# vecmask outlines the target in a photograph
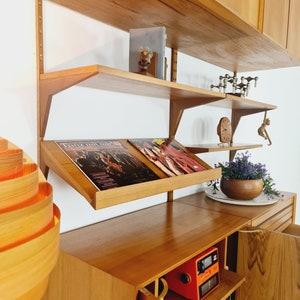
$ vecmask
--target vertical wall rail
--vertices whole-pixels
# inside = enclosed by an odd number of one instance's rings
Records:
[[[176,82],[177,80],[177,49],[172,48],[171,57],[171,70],[170,79],[172,82]],[[177,127],[178,126],[173,124],[173,123],[171,119],[172,118],[172,114],[170,111],[169,116],[170,120],[169,121],[169,137],[174,138],[175,136],[176,129],[173,130],[174,125],[175,127]],[[169,202],[174,200],[174,195],[173,191],[169,191],[167,197]],[[170,109],[171,111],[173,107],[170,103]]]
[[[39,166],[41,162],[41,157],[40,153],[41,151],[40,146],[42,138],[41,128],[40,123],[41,125],[41,116],[40,109],[41,105],[40,100],[41,95],[40,84],[40,75],[45,72],[44,71],[44,58],[43,35],[43,4],[42,0],[36,0],[35,4],[36,6],[36,42],[36,59],[37,81],[37,157],[38,155],[37,159]]]
[[[177,80],[177,49],[172,48],[171,57],[171,80],[172,82],[176,82]]]

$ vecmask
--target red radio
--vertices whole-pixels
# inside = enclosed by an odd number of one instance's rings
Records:
[[[207,250],[183,264],[170,272],[165,276],[166,280],[168,283],[169,289],[188,299],[195,300],[203,299],[207,295],[214,289],[219,285],[219,273],[218,254],[218,250],[216,247],[212,247]]]

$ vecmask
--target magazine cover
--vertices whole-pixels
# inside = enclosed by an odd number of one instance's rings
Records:
[[[142,162],[137,158],[118,140],[85,140],[77,141],[56,141],[56,143],[66,154],[69,158],[73,160],[81,171],[101,190],[105,190],[117,187],[123,186],[159,179],[157,175]]]
[[[158,166],[163,172],[169,176],[174,176],[186,174],[206,170],[206,167],[201,164],[196,158],[193,158],[193,154],[187,152],[186,149],[171,139],[158,138],[156,139],[132,139],[128,141],[134,146],[142,153],[152,162]]]

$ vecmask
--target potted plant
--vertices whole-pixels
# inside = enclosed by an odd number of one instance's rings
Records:
[[[222,171],[221,173],[222,175],[220,182],[220,186],[221,190],[224,194],[230,198],[234,199],[245,200],[249,200],[259,196],[262,192],[268,196],[268,198],[272,198],[275,196],[280,196],[280,192],[275,189],[275,184],[269,174],[267,170],[265,165],[261,163],[254,163],[250,161],[250,156],[249,152],[237,154],[234,160],[229,162],[221,163],[216,164],[215,167],[221,167]],[[214,188],[216,188],[216,184],[213,183]]]

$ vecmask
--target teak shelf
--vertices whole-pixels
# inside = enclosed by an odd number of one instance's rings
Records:
[[[200,153],[212,152],[225,151],[234,151],[241,150],[258,148],[264,146],[261,144],[244,144],[234,143],[230,144],[224,143],[226,144],[197,144],[186,146],[187,149],[191,152],[195,154]]]
[[[59,147],[54,141],[43,141],[41,144],[41,150],[46,165],[86,198],[87,201],[91,204],[94,209],[98,209],[146,197],[165,192],[170,192],[176,189],[212,180],[221,177],[221,172],[220,168],[213,169],[208,165],[201,161],[201,164],[205,166],[208,170],[172,177],[168,177],[163,174],[158,174],[160,179],[150,181],[126,186],[118,187],[106,190],[99,190],[63,151]],[[135,156],[137,157],[151,168],[155,170],[156,167],[152,164],[136,150],[132,147],[131,151],[135,151]]]
[[[247,115],[268,110],[275,109],[276,106],[261,102],[251,100],[228,94],[216,92],[208,90],[146,76],[99,65],[92,65],[83,67],[40,74],[39,78],[40,86],[40,120],[41,136],[44,136],[47,125],[52,96],[66,89],[75,85],[79,85],[92,88],[138,95],[149,97],[155,97],[167,100],[170,100],[170,136],[174,137],[181,118],[182,114],[185,109],[202,105],[210,105],[234,110],[232,123],[236,126],[241,116]]]
[[[141,28],[161,26],[165,26],[167,33],[167,46],[171,48],[229,70],[239,72],[262,70],[299,65],[300,61],[295,58],[279,45],[263,34],[260,28],[256,28],[244,20],[217,1],[207,0],[175,1],[148,1],[146,7],[142,2],[134,0],[121,1],[99,0],[90,0],[86,1],[76,0],[50,0],[56,3],[99,21],[100,21],[127,32],[132,28]]]

